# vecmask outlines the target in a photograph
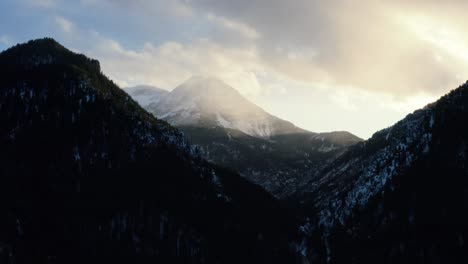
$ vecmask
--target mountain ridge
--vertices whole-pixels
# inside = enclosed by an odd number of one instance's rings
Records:
[[[310,258],[319,257],[323,262],[348,263],[352,259],[352,263],[375,263],[385,260],[391,263],[411,263],[424,262],[429,259],[437,263],[463,263],[467,260],[465,239],[467,239],[466,224],[468,217],[468,180],[468,154],[467,149],[468,135],[468,83],[465,83],[433,103],[411,113],[392,126],[376,132],[370,139],[352,146],[340,156],[325,167],[293,197],[293,204],[299,205],[317,222],[304,224],[308,231],[304,233],[313,238],[308,242],[316,245],[315,250],[322,251],[309,254]]]
[[[283,197],[295,192],[295,188],[305,183],[309,178],[311,174],[310,170],[316,170],[329,160],[343,152],[346,148],[363,140],[350,133],[341,131],[322,133],[314,133],[298,127],[291,123],[271,115],[258,106],[245,99],[238,91],[217,79],[197,76],[190,79],[144,107],[159,118],[163,119],[182,130],[190,142],[200,147],[203,156],[211,162],[232,168],[251,181],[262,186],[277,197]],[[139,95],[129,93],[135,98]]]
[[[10,263],[101,263],[105,262],[126,263],[162,262],[167,263],[237,263],[247,260],[282,262],[293,257],[288,248],[289,235],[279,229],[292,224],[278,202],[261,188],[248,182],[231,171],[208,163],[187,142],[179,131],[164,121],[158,120],[139,106],[131,97],[101,73],[94,61],[66,49],[51,39],[41,39],[19,45],[0,53],[0,117],[4,122],[0,129],[0,203],[4,209],[0,213],[0,259]],[[264,239],[258,240],[259,232]]]
[[[0,262],[9,263],[247,263],[467,263],[468,257],[468,82],[433,103],[408,115],[392,126],[376,132],[370,139],[341,148],[325,151],[318,134],[275,135],[265,138],[248,135],[239,130],[220,127],[179,127],[182,132],[146,111],[124,91],[103,75],[97,61],[69,51],[50,38],[19,45],[0,53],[0,119],[4,121],[0,127],[0,247]],[[192,147],[184,137],[184,132],[191,141],[204,142],[213,156],[235,162],[253,169],[252,175],[292,188],[280,191],[284,198],[281,203],[258,186],[250,183],[231,170],[208,163],[199,147]],[[262,174],[247,162],[261,163]],[[279,168],[288,168],[276,175],[271,175]],[[301,217],[303,223],[296,225],[296,217]],[[342,141],[338,132],[335,141]],[[203,131],[186,133],[199,128]],[[291,174],[303,176],[294,179]],[[293,209],[284,209],[285,203]]]

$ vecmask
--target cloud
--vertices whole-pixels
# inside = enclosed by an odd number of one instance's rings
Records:
[[[349,129],[364,137],[379,128],[389,125],[411,111],[422,106],[463,82],[468,75],[468,22],[463,11],[468,8],[468,4],[460,1],[384,1],[363,0],[358,3],[350,0],[336,1],[300,0],[291,1],[275,0],[196,0],[153,1],[145,0],[82,0],[73,8],[86,8],[90,10],[84,21],[71,12],[69,6],[60,4],[56,9],[44,11],[53,17],[59,13],[55,20],[61,32],[74,34],[57,34],[71,47],[100,60],[104,72],[123,87],[139,84],[150,84],[170,90],[193,75],[208,75],[222,79],[252,100],[273,113],[314,131]],[[95,17],[101,14],[107,23]],[[107,10],[110,15],[103,14],[102,10]]]
[[[185,80],[195,75],[212,76],[223,80],[247,96],[256,96],[262,92],[256,76],[264,70],[262,65],[258,62],[258,56],[255,50],[227,48],[205,39],[200,39],[184,44],[177,42],[169,41],[156,46],[150,43],[146,43],[138,50],[126,49],[118,42],[94,32],[86,38],[96,44],[87,52],[100,60],[103,70],[120,85],[127,86],[142,84],[149,84],[171,90]]]
[[[245,24],[227,19],[227,18],[217,16],[212,14],[208,14],[207,17],[209,21],[218,25],[221,25],[225,30],[235,32],[233,33],[239,34],[243,37],[250,39],[258,39],[260,36],[258,32],[254,29],[250,27]]]
[[[63,32],[68,33],[72,32],[74,27],[74,24],[70,21],[66,19],[65,18],[60,16],[56,16],[55,19],[56,24],[58,25]]]
[[[5,35],[1,35],[0,38],[0,43],[6,46],[10,46],[12,43],[12,42],[9,36]]]
[[[297,0],[293,1],[273,0],[200,0],[194,1],[184,0],[164,1],[160,0],[110,1],[81,0],[82,4],[93,4],[110,10],[127,13],[132,16],[135,31],[145,31],[155,36],[141,36],[143,42],[154,43],[150,39],[158,39],[158,46],[171,42],[180,43],[185,49],[192,49],[201,38],[215,46],[221,46],[229,50],[242,50],[256,52],[256,63],[262,65],[263,70],[296,81],[305,82],[312,86],[326,86],[330,89],[341,89],[348,87],[405,98],[424,93],[440,95],[464,81],[468,75],[468,25],[463,12],[468,5],[462,1],[409,1],[397,0],[388,2],[365,0],[358,3],[349,0],[339,1]]]
[[[169,9],[172,14],[178,17],[190,17],[194,15],[193,12],[194,12],[192,8],[188,5],[178,0],[174,0],[169,3]]]
[[[393,94],[402,97],[414,95],[421,92],[440,94],[455,86],[468,76],[467,66],[468,46],[465,45],[468,33],[468,24],[462,11],[468,5],[460,1],[423,1],[396,1],[386,2],[366,0],[357,3],[353,1],[320,1],[298,0],[293,2],[277,0],[268,1],[256,0],[202,0],[189,2],[198,10],[207,12],[236,23],[242,23],[263,37],[254,41],[262,60],[274,70],[295,79],[313,83],[326,83],[331,87],[356,87],[360,89]],[[402,17],[413,19],[421,15],[425,19],[418,23],[427,27],[410,27],[407,21],[402,23]]]

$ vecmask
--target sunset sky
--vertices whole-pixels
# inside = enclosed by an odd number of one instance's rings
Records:
[[[376,131],[391,125],[412,111],[429,103],[468,80],[468,36],[467,1],[382,1],[245,0],[83,0],[79,1],[51,0],[2,0],[0,4],[0,51],[20,42],[45,36],[52,37],[70,49],[100,60],[103,71],[122,87],[146,84],[170,90],[193,75],[202,75],[216,77],[226,82],[269,112],[314,132],[346,130],[366,139]]]

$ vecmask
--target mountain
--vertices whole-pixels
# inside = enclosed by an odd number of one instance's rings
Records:
[[[18,45],[0,53],[0,178],[0,263],[336,263],[468,263],[468,82],[433,103],[416,111],[394,125],[376,133],[368,140],[356,143],[346,131],[323,134],[303,132],[254,136],[233,128],[192,125],[180,126],[191,140],[204,143],[197,147],[189,145],[180,131],[146,111],[124,91],[102,74],[99,62],[68,50],[52,39],[41,39]],[[251,171],[251,176],[266,175],[278,169],[277,175],[270,176],[285,186],[281,203],[261,188],[245,180],[233,171],[209,163],[203,157],[213,157],[240,164],[232,167],[261,168],[261,172]]]
[[[176,126],[185,126],[189,125],[204,126],[219,126],[231,129],[235,129],[252,136],[267,138],[276,135],[299,133],[305,132],[305,130],[298,128],[291,123],[278,118],[268,113],[259,107],[247,100],[234,89],[218,79],[203,77],[193,77],[160,98],[160,101],[151,103],[148,108],[150,112]]]
[[[291,198],[292,204],[300,206],[309,219],[302,229],[309,238],[309,259],[319,258],[324,262],[345,263],[466,263],[468,259],[467,249],[468,227],[468,82],[456,89],[444,96],[436,102],[414,112],[393,126],[375,133],[371,139],[352,146],[343,154],[324,168],[307,184]]]
[[[291,214],[261,188],[248,182],[233,172],[208,163],[186,141],[179,131],[145,111],[122,90],[101,73],[99,62],[68,50],[52,39],[45,38],[20,44],[0,53],[0,121],[0,220],[0,263],[7,263],[285,263],[294,262],[290,247],[292,224]]]
[[[256,105],[248,101],[233,88],[217,79],[204,77],[193,77],[177,87],[172,92],[162,94],[151,102],[142,104],[149,112],[179,128],[191,142],[199,147],[203,156],[210,161],[234,169],[252,182],[260,185],[277,197],[284,197],[295,192],[297,188],[309,180],[311,175],[332,158],[337,156],[349,146],[361,141],[361,139],[347,132],[313,133],[297,127],[291,123],[271,115]],[[139,95],[129,89],[129,94],[138,101]]]
[[[140,86],[137,86],[125,88],[125,91],[129,94],[131,94],[133,99],[139,103],[143,107],[147,106],[151,103],[157,103],[160,98],[164,95],[168,93],[168,91],[163,89],[151,86],[142,85],[138,85]]]
[[[237,171],[250,181],[263,187],[278,198],[283,198],[295,193],[297,189],[309,182],[317,170],[345,151],[347,146],[360,142],[358,138],[349,142],[336,142],[331,144],[324,140],[319,134],[309,133],[275,136],[268,139],[254,137],[243,133],[238,130],[220,127],[182,126],[179,128],[191,143],[196,144],[204,158],[214,163],[229,167]],[[335,143],[336,148],[330,146]],[[340,145],[341,143],[350,145]]]

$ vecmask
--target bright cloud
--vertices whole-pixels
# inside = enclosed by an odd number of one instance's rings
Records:
[[[118,42],[103,37],[97,33],[93,33],[91,39],[97,44],[88,52],[99,58],[105,72],[123,86],[142,84],[148,84],[167,89],[172,89],[185,80],[195,75],[211,76],[222,79],[247,96],[254,96],[259,94],[261,89],[256,77],[256,73],[263,71],[263,66],[259,64],[255,50],[235,49],[227,49],[205,39],[200,39],[189,44],[183,44],[176,42],[166,42],[158,46],[146,42],[139,50],[131,50],[123,48]]]
[[[72,22],[60,16],[56,16],[58,17],[55,17],[55,21],[60,28],[63,32],[70,33],[73,29],[74,26]]]
[[[226,30],[233,31],[238,34],[239,34],[243,37],[250,39],[257,39],[260,37],[257,31],[254,29],[250,27],[245,24],[227,19],[227,18],[217,16],[212,14],[208,14],[207,16],[208,20],[216,24],[222,25],[222,26]]]
[[[0,43],[6,46],[9,45],[11,45],[11,42],[9,37],[5,35],[1,35],[0,38]]]
[[[447,1],[442,2],[428,1],[411,1],[411,5],[405,1],[384,2],[367,0],[357,3],[353,1],[282,1],[242,0],[238,1],[220,0],[203,0],[191,2],[194,6],[234,21],[240,21],[260,34],[262,38],[254,43],[261,52],[262,58],[269,66],[293,79],[309,82],[328,82],[330,86],[341,87],[356,87],[366,90],[389,93],[400,96],[411,96],[423,92],[427,92],[439,95],[460,82],[460,76],[468,76],[468,71],[462,69],[458,63],[451,67],[454,57],[448,62],[443,62],[434,54],[440,50],[458,58],[463,57],[467,54],[464,46],[467,22],[465,22],[463,12],[455,12],[457,6],[461,11],[466,4],[459,1]],[[412,31],[407,23],[401,23],[399,17],[403,13],[411,19],[425,13],[428,21],[421,24],[432,30],[435,24],[437,32]],[[440,6],[451,15],[450,19],[439,14]],[[463,27],[453,25],[461,22]]]

